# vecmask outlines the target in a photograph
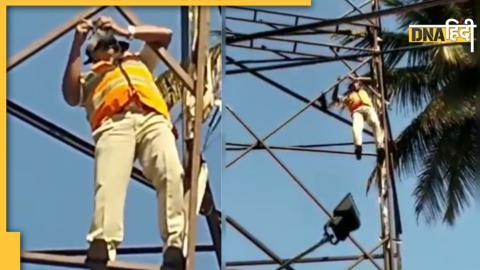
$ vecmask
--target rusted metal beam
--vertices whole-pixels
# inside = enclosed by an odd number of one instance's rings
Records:
[[[260,32],[238,37],[231,37],[226,40],[227,44],[232,43],[255,39],[268,36],[274,36],[285,35],[304,30],[313,29],[321,27],[333,26],[336,25],[383,16],[398,14],[424,9],[446,4],[467,2],[470,0],[429,0],[396,8],[386,9],[352,16],[333,19],[312,23],[291,27],[276,30]]]
[[[349,270],[353,269],[355,267],[359,264],[364,260],[367,258],[364,256],[358,256],[356,260],[350,265],[346,268]],[[368,254],[371,254],[373,257],[373,253],[378,249],[385,243],[390,239],[387,238],[382,240],[375,246],[375,247],[370,250]],[[385,254],[382,254],[382,259],[384,259]]]
[[[78,268],[89,269],[89,268],[85,263],[85,256],[71,256],[48,254],[44,253],[26,252],[21,253],[21,263],[31,263],[43,265],[58,266],[74,268]],[[143,264],[130,262],[118,261],[108,262],[108,270],[157,270],[161,267],[159,265],[147,264]]]
[[[364,14],[364,11],[363,13],[359,6],[357,6],[349,0],[343,0],[345,1],[356,11],[361,14]],[[373,25],[374,24],[372,20],[370,19],[372,18],[367,18],[368,22],[370,22],[370,25]],[[366,25],[367,27],[369,26],[367,25]]]
[[[394,256],[395,250],[398,246],[393,241],[392,236],[395,235],[394,220],[395,217],[392,213],[393,208],[392,187],[392,180],[389,173],[390,169],[390,156],[389,135],[391,134],[388,130],[387,110],[385,105],[386,95],[387,95],[384,81],[383,68],[383,59],[381,53],[373,57],[372,62],[373,74],[381,95],[380,118],[380,122],[384,131],[384,144],[385,158],[378,173],[380,181],[379,195],[380,213],[381,229],[382,227],[381,237],[389,239],[383,244],[384,264],[384,270],[399,270],[398,260]],[[380,17],[376,17],[374,22],[377,27],[372,30],[372,44],[374,51],[381,52],[382,50],[378,39],[380,31]],[[373,0],[372,5],[372,12],[381,12],[379,0]]]
[[[332,262],[351,261],[358,260],[359,256],[357,255],[345,255],[343,256],[328,256],[318,257],[304,258],[295,260],[295,264],[306,264],[319,263]],[[243,261],[236,261],[226,262],[227,267],[249,266],[270,265],[274,265],[278,263],[272,260],[245,260]],[[373,259],[383,259],[383,254],[372,254]],[[281,259],[281,262],[284,263],[291,259]],[[367,256],[362,256],[365,258]]]
[[[254,13],[254,19],[253,17],[252,22],[264,22],[263,18],[258,20],[258,16],[255,15],[256,14],[262,13],[271,15],[282,16],[286,17],[295,18],[295,25],[299,25],[298,24],[301,19],[309,21],[314,21],[318,22],[322,21],[329,20],[328,18],[324,18],[302,15],[288,13],[270,10],[255,8],[239,6],[228,6],[229,9],[236,9],[241,10],[250,11]],[[364,27],[368,25],[364,23],[349,22],[345,24],[351,24],[349,25]]]
[[[87,19],[93,17],[107,7],[92,7],[81,12],[76,16],[54,30],[53,30],[40,39],[34,42],[28,47],[16,54],[8,60],[7,72],[11,70],[37,53],[52,43],[60,38],[68,32],[76,27],[76,24],[82,19]]]
[[[116,250],[117,255],[137,255],[163,253],[163,246],[139,246],[137,247],[120,247]],[[36,253],[51,254],[56,255],[77,256],[81,256],[86,255],[87,249],[50,249],[48,250],[29,250],[24,252]],[[196,245],[196,252],[210,252],[214,250],[214,247],[211,245]]]
[[[181,66],[175,59],[165,48],[162,47],[155,50],[156,53],[160,58],[167,66],[170,69],[174,72],[190,91],[194,91],[194,83],[192,79],[189,75]],[[132,12],[126,8],[117,6],[116,8],[119,12],[130,24],[135,25],[141,25],[142,21]]]
[[[201,213],[205,215],[206,217],[208,227],[211,237],[218,265],[221,267],[222,259],[222,253],[221,230],[221,212],[216,208],[215,203],[211,189],[208,181],[207,184],[202,204]]]
[[[366,0],[366,1],[358,5],[357,7],[361,9],[362,8],[367,5],[372,1],[370,0]],[[356,10],[357,9],[353,8],[351,10],[343,14],[341,17],[345,17],[355,12]]]
[[[304,40],[288,38],[284,37],[263,37],[258,39],[262,40],[275,41],[281,43],[289,43],[294,44],[305,45],[315,47],[329,47],[348,50],[357,51],[371,52],[374,51],[368,48],[367,48],[348,46],[339,44],[324,42],[316,42]],[[238,33],[234,32],[230,34],[232,34],[236,36],[246,35],[243,33]],[[292,53],[296,53],[298,51],[292,51]],[[229,44],[229,46],[235,45],[233,44]]]
[[[181,63],[186,63],[188,60],[190,56],[190,40],[189,9],[191,7],[185,6],[181,6],[180,8],[181,36]]]
[[[346,60],[353,61],[367,57],[373,57],[375,56],[405,51],[421,49],[427,49],[435,47],[456,46],[463,43],[453,42],[451,43],[434,43],[430,44],[410,45],[387,50],[377,51],[378,52],[357,53],[353,54],[339,55],[336,57],[330,57],[316,58],[306,59],[302,61],[292,61],[291,63],[287,63],[272,65],[265,65],[251,68],[247,67],[231,70],[227,70],[225,74],[231,75],[244,73],[249,72],[256,72],[272,70],[276,70],[295,67],[300,66],[305,66],[318,64],[327,63],[335,61],[342,61]]]
[[[290,145],[290,147],[307,148],[307,149],[316,148],[332,147],[341,146],[352,146],[355,144],[352,142],[347,142],[343,143],[334,143],[314,144],[306,144]],[[256,143],[249,143],[251,144],[243,143],[226,142],[225,145],[228,146],[232,147],[236,147],[235,151],[236,150],[242,149]],[[371,144],[375,144],[375,142],[373,141],[366,141],[362,143],[364,144],[363,145]]]
[[[307,65],[311,63],[305,61],[315,60],[319,60],[323,63],[330,61],[336,61],[338,59],[332,60],[332,57],[323,55],[321,56],[302,57],[288,58],[273,58],[251,59],[239,60],[234,62],[228,61],[225,63],[228,65],[237,64],[235,63],[242,64],[254,65],[263,64],[271,64],[275,63],[276,64],[280,63],[284,64],[291,63],[295,63],[301,65],[305,64]],[[248,69],[243,69],[227,70],[227,75],[231,75],[236,74],[250,72],[248,71],[253,70],[253,68],[246,68]],[[280,52],[275,50],[265,49],[258,49],[263,51],[268,51],[276,54]],[[360,60],[355,58],[348,61],[357,62],[361,62]],[[258,48],[254,48],[244,47],[244,49],[256,49]],[[282,69],[278,66],[273,69]],[[237,47],[239,46],[233,45],[232,47]]]
[[[287,54],[293,56],[312,57],[316,57],[325,60],[329,60],[333,61],[334,60],[330,59],[323,55],[310,53],[302,52],[294,52],[287,50],[283,49],[279,49],[269,48],[265,46],[261,45],[249,44],[251,45],[237,44],[232,44],[227,46],[232,47],[243,49],[261,51],[265,52],[266,51],[274,53],[282,53]],[[306,60],[310,59],[312,58],[306,58]]]
[[[304,147],[286,146],[270,145],[268,147],[271,149],[276,150],[280,150],[291,151],[300,152],[321,153],[330,154],[351,155],[355,155],[355,153],[347,151],[331,150],[320,149],[304,148]],[[246,150],[251,145],[244,144],[239,148],[226,148],[227,151],[235,151]],[[264,145],[258,144],[256,146],[251,149],[254,150],[265,150],[266,148]],[[376,154],[372,153],[362,153],[363,156],[367,156],[376,157]]]
[[[195,92],[195,114],[193,134],[194,134],[193,141],[189,152],[190,164],[189,169],[190,190],[188,220],[188,245],[187,270],[195,270],[195,248],[197,237],[197,202],[198,178],[200,170],[201,154],[201,136],[203,120],[203,97],[205,85],[205,70],[207,58],[209,29],[209,7],[198,7],[199,11],[198,22],[196,31],[198,36],[193,58],[194,66],[196,69]]]
[[[235,219],[230,216],[226,215],[226,222],[229,224],[236,230],[246,238],[253,244],[271,258],[272,258],[274,262],[278,264],[282,264],[282,259],[276,254],[257,238],[246,229],[238,223]],[[294,270],[292,266],[287,266],[286,269],[289,270]]]
[[[355,33],[350,30],[351,29],[340,30],[318,29],[309,29],[311,30],[307,30],[300,32],[291,33],[292,36],[297,35],[305,36],[306,35],[320,35],[324,34],[329,35],[335,34],[338,35],[353,36],[357,36],[359,35]],[[245,22],[256,24],[265,25],[270,27],[274,29],[279,29],[279,26],[289,27],[293,26],[290,24],[281,23],[275,22],[271,22],[263,20],[264,21],[253,21],[248,19],[236,17],[228,16],[227,15],[226,20]],[[234,31],[227,31],[226,34],[232,33]],[[231,45],[232,43],[228,44]]]

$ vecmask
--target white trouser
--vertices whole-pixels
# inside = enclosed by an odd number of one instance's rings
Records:
[[[102,239],[106,241],[109,247],[109,254],[110,260],[115,260],[115,248],[123,241],[124,235],[123,227],[125,199],[134,161],[137,157],[142,164],[144,175],[151,181],[155,188],[158,204],[158,213],[161,236],[164,242],[164,247],[173,246],[183,249],[186,219],[183,194],[183,179],[184,171],[176,148],[174,135],[171,130],[172,125],[164,116],[154,113],[144,114],[127,111],[116,115],[105,121],[93,134],[95,142],[95,179],[94,212],[93,219],[90,230],[87,236],[87,241],[91,242],[95,239]]]
[[[362,134],[364,126],[364,118],[368,124],[372,129],[374,134],[375,141],[377,148],[383,148],[384,144],[384,134],[379,121],[378,116],[374,108],[370,106],[363,105],[359,107],[352,112],[353,130],[353,136],[354,144],[358,146],[362,144]]]

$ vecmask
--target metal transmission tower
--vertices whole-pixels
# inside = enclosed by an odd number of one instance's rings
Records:
[[[175,75],[175,76],[194,97],[199,97],[203,96],[203,92],[205,65],[208,50],[209,14],[209,9],[205,7],[196,8],[198,12],[197,21],[192,23],[188,15],[188,8],[182,8],[181,24],[182,28],[182,62],[191,55],[192,59],[190,66],[185,68],[192,70],[190,74],[163,48],[157,49],[156,54]],[[20,105],[11,100],[7,100],[7,112],[11,115],[80,152],[90,157],[94,157],[94,146],[76,135]],[[219,269],[221,259],[220,216],[213,200],[212,192],[208,183],[202,203],[200,211],[206,218],[212,241],[212,245],[196,245],[196,215],[194,210],[189,216],[189,248],[190,252],[188,269],[193,270],[194,260],[196,252],[215,252]],[[73,30],[80,19],[89,19],[103,12],[107,7],[95,7],[86,9],[74,17],[18,53],[8,59],[7,72],[12,70],[56,41],[69,32]],[[42,250],[22,251],[21,262],[33,264],[79,268],[87,268],[84,264],[86,250],[80,249],[50,249]],[[201,144],[200,135],[203,121],[202,116],[202,103],[198,102],[195,106],[197,113],[192,121],[194,125],[193,130],[193,139],[184,156],[188,156],[189,162],[186,171],[187,181],[190,187],[196,188],[200,166]],[[136,247],[123,247],[117,250],[117,255],[137,255],[158,254],[162,252],[162,246],[140,246]],[[109,262],[109,269],[123,269],[136,270],[159,269],[160,265],[145,264],[121,261]],[[125,7],[114,7],[130,24],[135,25],[141,24],[140,19]],[[145,178],[140,170],[134,167],[132,174],[133,179],[153,190],[153,185]],[[196,193],[194,191],[189,209],[196,209]],[[197,37],[194,46],[190,46],[190,33]],[[190,23],[196,27],[190,32],[188,28]],[[193,78],[192,74],[201,74]],[[195,100],[203,100],[199,98]]]
[[[252,151],[263,150],[309,199],[329,219],[332,215],[326,206],[289,167],[276,151],[349,155],[354,154],[341,148],[345,146],[353,147],[351,143],[325,143],[294,145],[271,145],[266,141],[304,113],[309,109],[318,111],[344,124],[351,125],[350,120],[329,109],[327,95],[351,76],[359,76],[368,77],[381,102],[377,109],[385,135],[385,145],[386,157],[383,163],[374,165],[369,178],[370,184],[374,178],[378,186],[379,228],[379,241],[371,247],[365,247],[354,235],[348,238],[360,255],[348,256],[344,255],[298,259],[291,265],[282,269],[302,269],[300,264],[348,261],[347,269],[352,269],[363,261],[370,261],[372,269],[401,270],[400,236],[402,232],[392,164],[393,139],[387,107],[388,97],[386,92],[383,77],[383,55],[398,51],[406,51],[420,46],[409,46],[393,49],[382,49],[382,29],[381,20],[383,16],[399,14],[451,3],[453,1],[425,1],[392,9],[380,9],[380,0],[368,0],[358,5],[349,0],[337,2],[349,6],[349,10],[341,16],[329,16],[335,19],[325,19],[262,9],[238,7],[227,7],[226,12],[226,85],[224,94],[227,98],[227,103],[235,102],[235,98],[228,100],[230,90],[228,84],[230,76],[243,75],[242,79],[246,81],[249,74],[262,82],[259,87],[267,85],[301,103],[302,107],[264,136],[260,136],[241,114],[227,104],[226,108],[233,122],[239,126],[234,136],[238,141],[238,133],[245,131],[246,136],[254,141],[250,143],[232,141],[227,134],[226,149],[232,153],[233,158],[226,161],[227,176],[229,168],[238,163]],[[283,72],[287,73],[294,67],[304,67],[318,64],[331,65],[340,63],[349,71],[324,91],[315,93],[313,98],[308,98],[300,92],[286,86],[288,82],[281,81]],[[233,270],[239,267],[266,265],[282,265],[289,259],[283,259],[258,238],[251,233],[228,213],[224,213],[228,225],[245,237],[271,259],[267,260],[248,260],[227,261],[226,265]],[[260,89],[250,92],[245,89],[234,94],[237,99],[245,99],[244,95],[253,95],[247,99],[255,102],[255,95]],[[354,41],[361,37],[370,46],[364,47],[349,46],[349,42],[338,43],[341,39]],[[269,100],[258,100],[269,112],[266,117],[271,117],[272,111]],[[255,167],[255,171],[259,173],[265,168]],[[365,153],[364,157],[375,156],[377,154]],[[370,131],[364,129],[364,134],[372,136]],[[342,164],[337,164],[336,170],[342,169]],[[248,169],[253,169],[249,159],[248,165]],[[303,228],[291,229],[296,233]],[[275,186],[268,192],[275,193]],[[298,78],[298,80],[310,80],[310,78]],[[435,45],[422,45],[422,47],[439,46]],[[313,84],[318,78],[311,78]],[[302,127],[307,132],[310,127]],[[230,195],[223,193],[224,198]],[[325,131],[331,132],[326,126]],[[261,166],[254,162],[254,166]],[[228,177],[223,181],[229,181]]]

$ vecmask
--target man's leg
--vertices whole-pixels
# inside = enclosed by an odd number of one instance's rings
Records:
[[[117,115],[107,121],[99,128],[93,134],[95,141],[95,178],[94,211],[93,220],[86,240],[90,242],[90,248],[87,254],[87,261],[105,263],[105,259],[115,260],[115,248],[123,239],[124,206],[128,184],[134,159],[135,147],[135,134],[133,128],[133,120],[126,115]],[[108,252],[108,258],[105,258],[105,252]]]
[[[377,159],[379,163],[383,162],[384,158],[385,158],[384,141],[384,133],[382,128],[377,114],[374,108],[370,106],[366,114],[366,118],[367,122],[372,129],[374,134],[376,144],[377,148]]]
[[[353,141],[354,141],[356,158],[359,160],[361,159],[362,151],[362,135],[364,124],[364,119],[362,114],[359,109],[356,109],[352,114],[352,121]]]
[[[163,269],[174,269],[183,270],[185,262],[182,253],[182,249],[184,244],[185,226],[186,222],[185,205],[183,195],[183,179],[184,171],[176,148],[174,135],[171,130],[171,125],[163,116],[155,114],[149,114],[144,120],[137,134],[138,150],[138,156],[144,168],[144,172],[147,178],[151,180],[157,191],[159,218],[160,229],[165,248]]]

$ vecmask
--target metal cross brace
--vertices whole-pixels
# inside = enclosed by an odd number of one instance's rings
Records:
[[[265,146],[265,149],[268,153],[282,168],[292,179],[305,193],[322,211],[325,214],[330,218],[332,218],[332,215],[314,195],[308,189],[300,180],[297,176],[295,176],[291,170],[275,155],[268,145],[266,145],[262,139],[258,137],[246,123],[228,106],[226,106],[227,111],[231,113],[234,117],[248,132],[252,136],[263,145]],[[351,241],[364,255],[368,257],[368,258],[377,269],[381,270],[381,267],[375,261],[370,254],[366,252],[364,248],[351,236],[348,237]]]
[[[305,111],[311,106],[313,106],[316,101],[321,97],[325,95],[331,91],[339,84],[344,80],[348,78],[348,75],[352,73],[357,70],[370,61],[370,57],[357,66],[335,83],[313,99],[309,100],[303,107],[302,109],[290,117],[280,125],[261,139],[265,141],[272,136],[289,123]],[[227,164],[226,167],[228,168],[249,152],[256,146],[253,144],[244,151],[236,158]],[[336,116],[336,115],[330,112],[326,108],[317,107],[322,111],[332,116]],[[260,74],[254,74],[261,78],[265,79],[266,77]],[[351,122],[342,118],[341,119],[345,122],[351,125]],[[271,80],[268,81],[275,85],[279,85],[279,84]],[[371,132],[365,131],[366,133],[371,135]],[[339,119],[338,115],[334,118]]]

